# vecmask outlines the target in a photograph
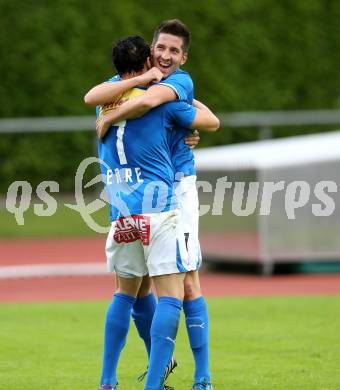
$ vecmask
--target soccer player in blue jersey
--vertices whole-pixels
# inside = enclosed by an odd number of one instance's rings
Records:
[[[172,131],[171,150],[172,161],[181,178],[176,192],[182,213],[185,226],[185,235],[190,258],[197,263],[196,270],[187,273],[185,280],[185,286],[184,309],[188,334],[195,361],[195,370],[193,390],[205,390],[212,389],[210,376],[209,361],[208,313],[206,304],[201,292],[197,270],[201,262],[201,257],[198,236],[198,206],[197,193],[195,185],[195,175],[194,160],[192,152],[184,143],[184,138],[189,132],[184,129]],[[163,103],[175,100],[182,100],[192,103],[193,95],[193,84],[189,75],[178,68],[187,61],[190,33],[186,26],[178,20],[170,20],[161,23],[154,33],[152,45],[153,64],[162,72],[163,80],[148,89],[146,93],[135,99],[125,103],[119,108],[104,118],[99,127],[100,134],[104,134],[112,121],[130,117],[132,115],[140,115]],[[101,104],[145,81],[158,81],[159,75],[154,67],[146,74],[132,78],[111,85],[103,84],[94,88],[87,94],[85,99],[88,104]],[[152,293],[139,299],[140,303],[133,312],[137,327],[138,318],[146,319],[147,315],[151,316],[154,305]],[[147,330],[139,333],[147,345]],[[147,282],[145,290],[148,291]]]
[[[159,390],[163,384],[164,371],[172,355],[184,292],[183,283],[185,273],[195,268],[196,264],[191,264],[186,251],[184,234],[174,195],[174,170],[171,160],[169,141],[174,123],[181,126],[215,130],[219,124],[218,119],[208,110],[198,110],[184,102],[174,102],[163,105],[152,110],[139,119],[123,121],[110,128],[99,148],[99,155],[110,202],[110,217],[112,225],[107,241],[106,250],[109,269],[116,272],[118,283],[118,289],[108,310],[106,318],[102,375],[100,390],[114,389],[117,383],[116,370],[120,353],[124,345],[129,326],[129,319],[132,308],[136,303],[136,298],[143,276],[147,274],[153,277],[159,300],[153,315],[151,327],[151,348],[148,373],[145,388],[149,390]],[[131,37],[119,42],[114,51],[114,60],[118,73],[126,79],[145,70],[147,47],[140,37]],[[110,104],[98,109],[97,114],[110,108]],[[111,82],[119,82],[120,78],[115,76]]]

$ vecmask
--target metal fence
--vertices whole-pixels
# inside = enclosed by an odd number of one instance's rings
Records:
[[[243,112],[223,113],[217,114],[221,122],[221,126],[234,128],[251,127],[258,129],[260,139],[271,138],[272,127],[287,126],[325,125],[340,124],[340,110],[305,110],[303,111],[287,111]],[[95,127],[95,121],[94,116],[89,116],[46,117],[34,118],[12,118],[0,119],[0,133],[22,133],[45,132],[76,131],[78,130],[87,131],[93,131]]]

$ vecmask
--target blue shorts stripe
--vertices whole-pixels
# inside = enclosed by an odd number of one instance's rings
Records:
[[[183,266],[182,260],[180,250],[178,240],[176,240],[176,264],[179,271],[180,273],[189,271]]]

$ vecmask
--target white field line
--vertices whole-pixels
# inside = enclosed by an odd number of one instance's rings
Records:
[[[81,264],[77,263],[45,264],[20,265],[10,266],[0,266],[0,279],[28,278],[35,277],[62,276],[91,276],[106,275],[108,274],[105,262],[101,264],[95,263],[85,263]]]

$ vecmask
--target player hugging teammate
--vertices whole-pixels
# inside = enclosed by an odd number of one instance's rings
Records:
[[[151,50],[141,37],[135,36],[120,40],[113,49],[113,62],[118,74],[105,83],[99,85],[90,90],[85,97],[85,102],[90,105],[97,105],[97,133],[100,140],[98,150],[109,197],[111,228],[107,241],[106,250],[109,271],[116,273],[116,291],[107,312],[105,327],[103,365],[100,390],[116,389],[117,382],[116,371],[121,350],[124,346],[132,315],[139,334],[144,341],[149,358],[145,389],[154,390],[170,388],[163,383],[170,372],[177,364],[173,357],[174,344],[177,334],[180,312],[183,306],[191,348],[195,361],[194,390],[212,390],[209,370],[208,327],[208,317],[206,304],[200,289],[198,272],[201,262],[201,255],[198,237],[198,202],[193,152],[189,146],[198,142],[196,137],[190,139],[191,129],[214,131],[219,127],[219,120],[206,106],[193,98],[193,83],[189,74],[178,68],[187,61],[191,33],[182,22],[176,19],[162,22],[154,34]],[[151,278],[158,296],[158,304],[151,289]]]

